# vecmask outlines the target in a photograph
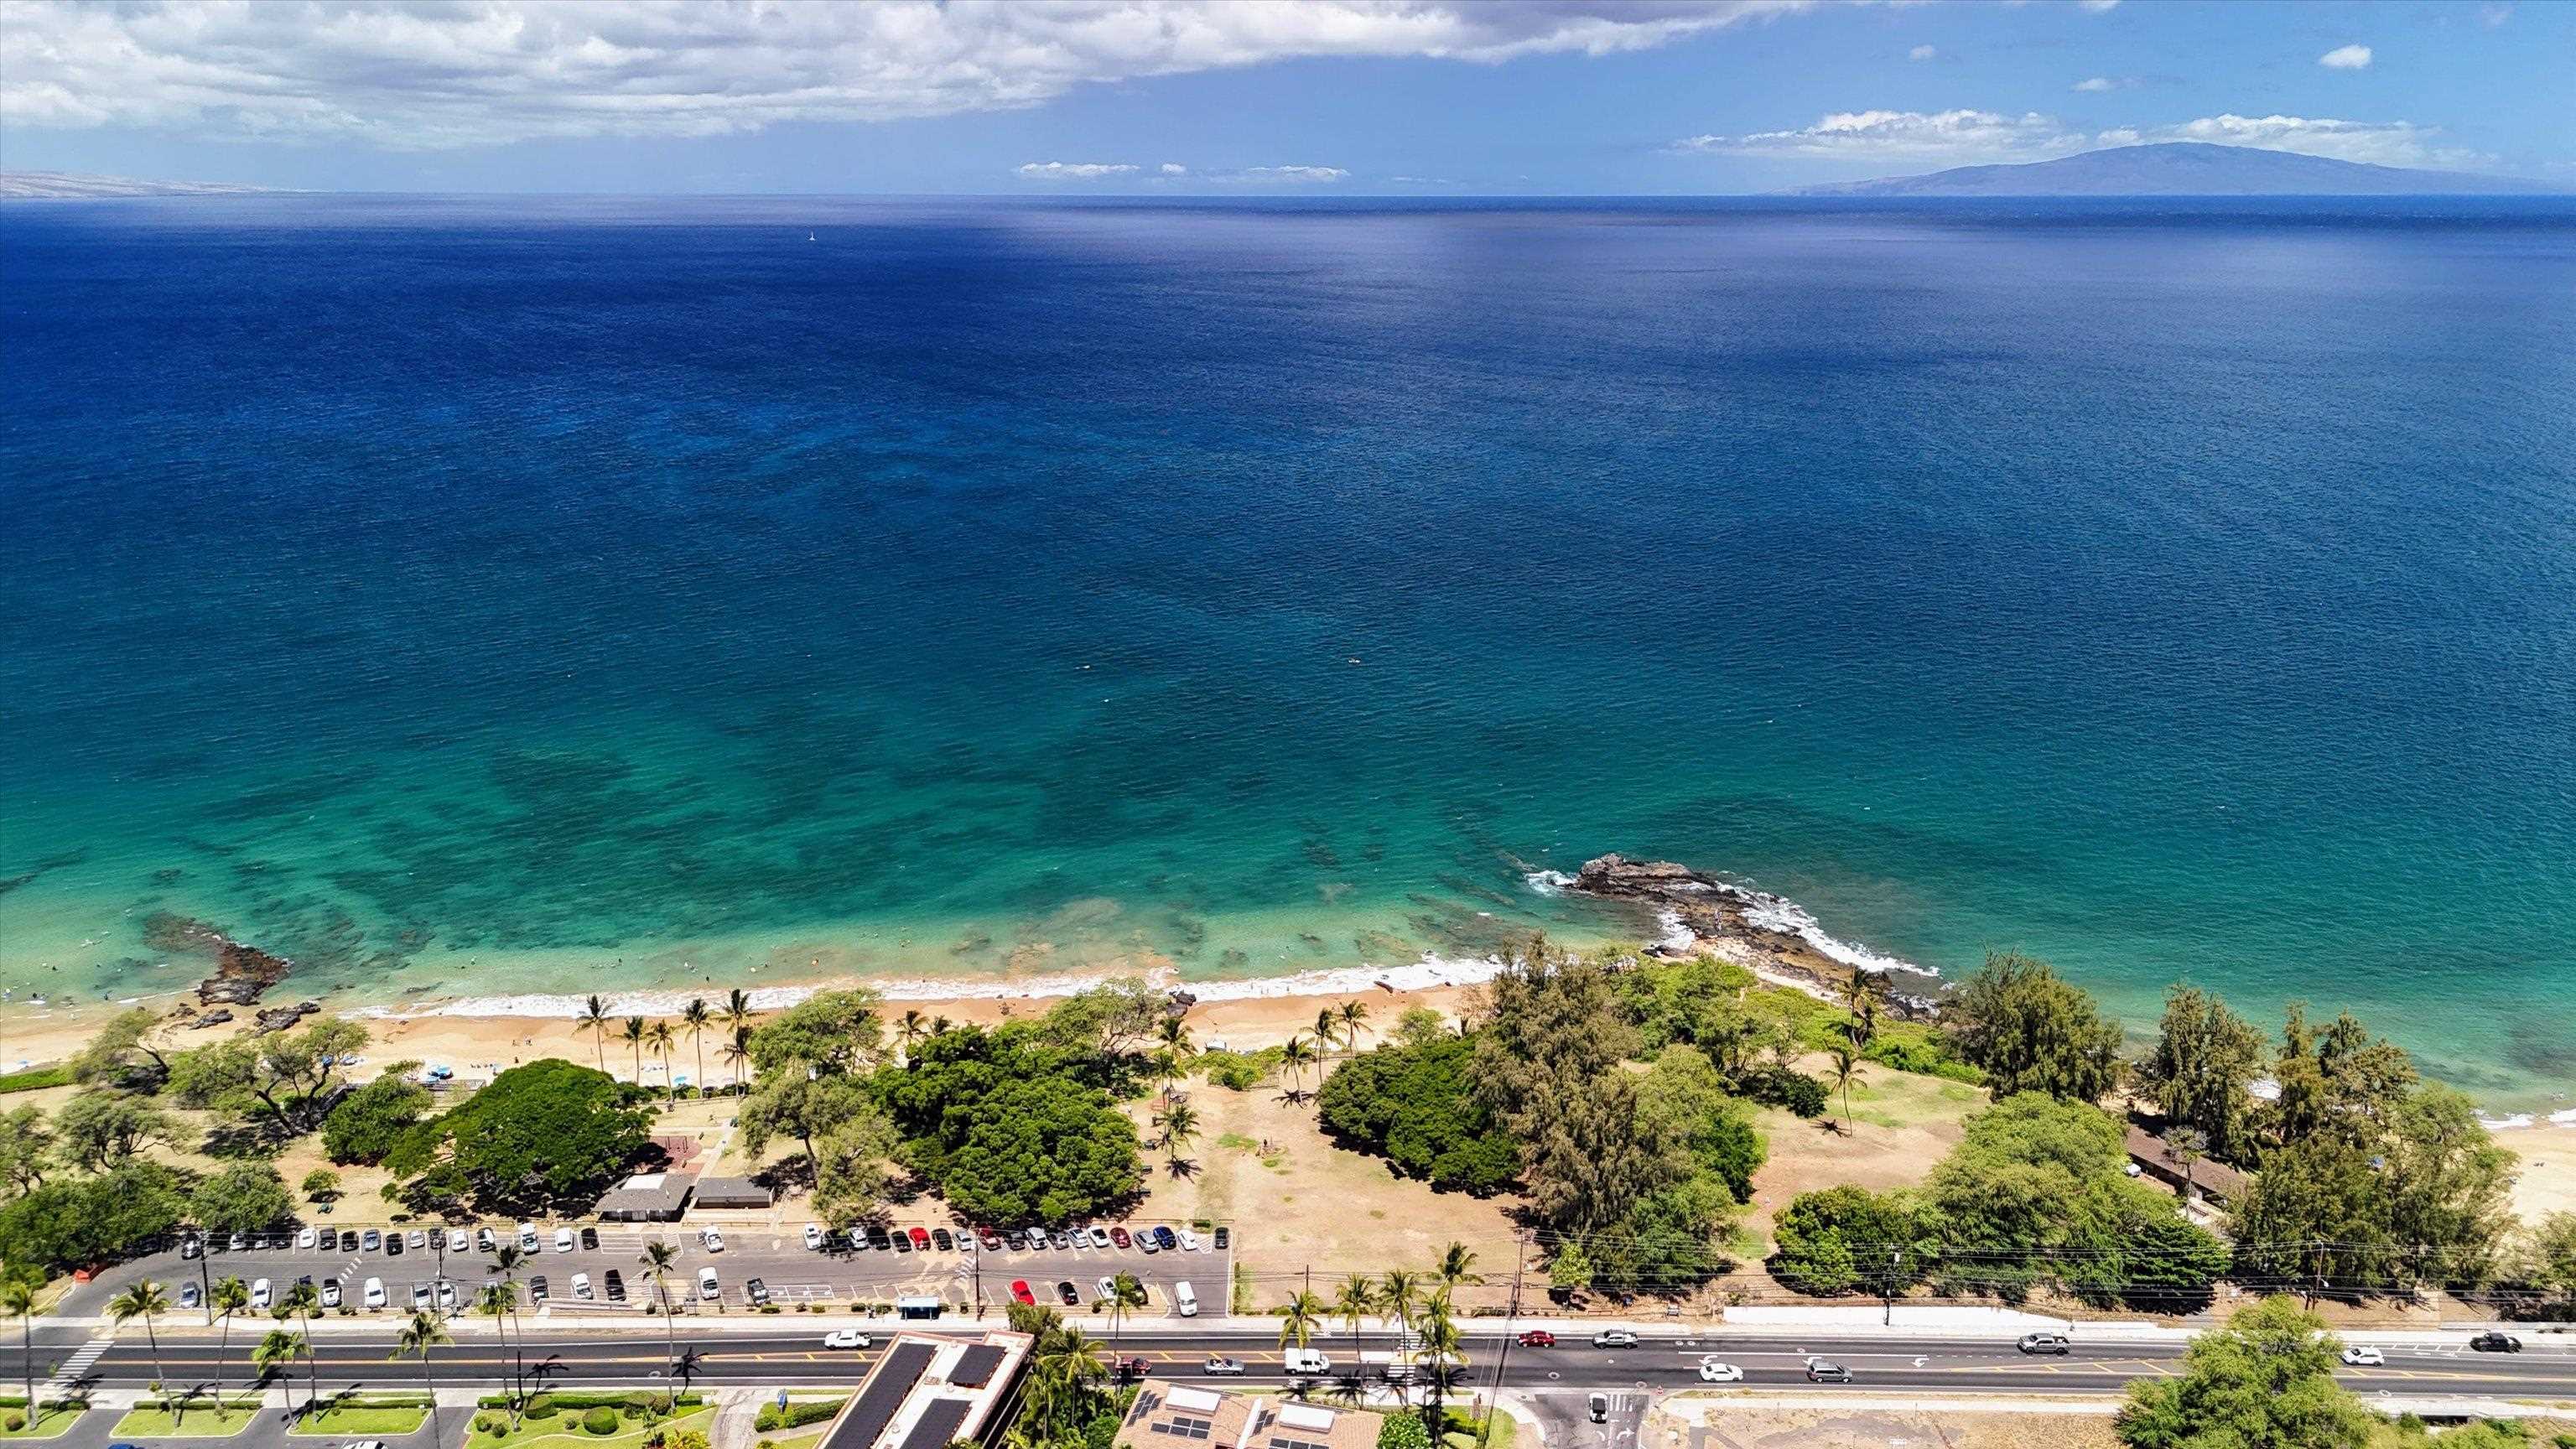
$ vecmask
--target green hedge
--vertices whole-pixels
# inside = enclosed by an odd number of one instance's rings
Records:
[[[782,1411],[774,1402],[761,1407],[755,1419],[755,1431],[764,1433],[805,1426],[826,1420],[838,1413],[845,1399],[793,1401]]]
[[[72,1084],[73,1078],[69,1066],[49,1066],[0,1075],[0,1093],[35,1090]]]
[[[582,1427],[585,1432],[598,1436],[612,1435],[620,1431],[623,1422],[616,1409],[603,1406],[589,1409],[583,1416]]]
[[[669,1412],[672,1407],[687,1408],[703,1406],[704,1395],[693,1391],[673,1398],[667,1395],[637,1391],[609,1392],[550,1391],[532,1396],[528,1401],[526,1412],[534,1416],[541,1409],[550,1412],[569,1409],[644,1407],[651,1405],[663,1406],[656,1412]],[[479,1408],[507,1408],[513,1402],[508,1395],[490,1395],[477,1400]]]

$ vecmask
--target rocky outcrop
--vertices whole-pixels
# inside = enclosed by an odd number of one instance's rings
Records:
[[[293,1005],[262,1009],[255,1016],[253,1034],[265,1034],[285,1030],[304,1017],[319,1012],[320,1008],[317,1002],[306,1000]]]
[[[1665,930],[1665,939],[1652,949],[1669,955],[1708,949],[1781,979],[1838,999],[1858,968],[1824,948],[1842,946],[1825,935],[1796,903],[1670,862],[1633,860],[1610,853],[1587,861],[1564,888],[1575,893],[1652,908]],[[1901,1015],[1928,1015],[1937,1009],[1937,975],[1905,971],[1890,998]]]
[[[156,950],[213,957],[215,973],[198,984],[195,992],[201,1005],[253,1005],[265,990],[288,977],[293,968],[292,961],[231,939],[211,924],[168,913],[157,913],[145,921],[144,936],[147,944]]]

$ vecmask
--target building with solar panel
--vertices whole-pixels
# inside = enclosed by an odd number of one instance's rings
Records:
[[[1374,1449],[1383,1419],[1379,1414],[1149,1378],[1143,1381],[1115,1440],[1116,1449]]]
[[[961,1440],[985,1444],[998,1437],[1009,1416],[1004,1411],[1035,1342],[1030,1335],[1004,1331],[972,1331],[953,1334],[899,1333],[889,1341],[857,1393],[841,1409],[817,1449],[942,1449]]]

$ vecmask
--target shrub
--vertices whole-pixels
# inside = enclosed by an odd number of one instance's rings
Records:
[[[0,1426],[13,1433],[21,1430],[25,1427],[26,1419],[24,1414],[13,1411],[0,1421]]]
[[[1756,1101],[1783,1108],[1800,1117],[1812,1119],[1822,1115],[1828,1105],[1828,1091],[1820,1080],[1784,1067],[1766,1067],[1747,1073],[1739,1084],[1742,1094]]]
[[[1408,1413],[1389,1415],[1382,1424],[1377,1437],[1377,1449],[1430,1449],[1430,1436],[1428,1430],[1419,1417]]]
[[[828,1419],[838,1412],[844,1401],[840,1399],[792,1401],[783,1412],[774,1403],[762,1406],[755,1419],[754,1431],[765,1433],[800,1427]]]
[[[620,1414],[614,1409],[603,1406],[588,1410],[583,1416],[582,1427],[585,1432],[598,1436],[612,1435],[620,1431],[621,1425]]]

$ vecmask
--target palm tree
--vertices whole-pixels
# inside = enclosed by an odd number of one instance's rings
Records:
[[[1425,1307],[1416,1360],[1429,1366],[1430,1400],[1428,1426],[1432,1431],[1434,1445],[1443,1442],[1446,1428],[1444,1394],[1449,1377],[1464,1361],[1460,1350],[1463,1338],[1453,1318],[1449,1293],[1443,1289],[1431,1297]]]
[[[1362,1347],[1361,1330],[1366,1316],[1378,1306],[1375,1285],[1368,1275],[1354,1272],[1343,1280],[1330,1306],[1351,1331],[1353,1363],[1359,1365]]]
[[[670,1053],[675,1043],[675,1033],[668,1020],[656,1020],[646,1032],[646,1044],[655,1051],[665,1068],[666,1084],[666,1101],[676,1101],[676,1083],[670,1068]]]
[[[604,1044],[611,1014],[600,996],[589,996],[577,1018],[577,1032],[594,1033],[599,1069],[605,1073]]]
[[[148,1279],[137,1282],[111,1300],[108,1310],[110,1316],[119,1326],[138,1316],[144,1320],[155,1366],[156,1388],[161,1389],[164,1412],[171,1412],[163,1369],[157,1345],[156,1317],[168,1311],[170,1305],[161,1284]],[[174,1428],[183,1420],[184,1407],[184,1403],[173,1415]]]
[[[1829,1078],[1842,1095],[1844,1110],[1844,1130],[1849,1131],[1851,1115],[1849,1091],[1852,1083],[1862,1078],[1856,1052],[1848,1043],[1837,1043],[1827,1054],[1832,1066]]]
[[[519,1339],[518,1355],[516,1359],[518,1380],[517,1393],[522,1402],[525,1397],[524,1329],[518,1323],[516,1315],[517,1307],[516,1273],[525,1265],[527,1254],[514,1240],[497,1242],[491,1256],[491,1272],[502,1280],[496,1287],[500,1290],[500,1301],[509,1316],[509,1326],[517,1331]],[[513,1408],[514,1416],[521,1405],[515,1402]]]
[[[428,1384],[434,1445],[443,1441],[438,1419],[437,1390],[430,1359],[431,1349],[451,1342],[441,1319],[433,1313],[414,1312],[399,1336],[397,1350],[387,1358],[397,1359],[407,1354],[416,1355],[421,1361]]]
[[[1293,1034],[1280,1047],[1282,1068],[1291,1085],[1283,1098],[1292,1103],[1303,1100],[1303,1094],[1296,1085],[1306,1065],[1318,1060],[1318,1051],[1302,1037]]]
[[[294,1360],[305,1352],[307,1341],[303,1336],[280,1329],[272,1329],[266,1333],[251,1355],[251,1361],[263,1381],[276,1372],[281,1363],[290,1370]],[[282,1388],[282,1394],[291,1395],[291,1388]]]
[[[305,1331],[296,1336],[308,1365],[309,1385],[308,1412],[318,1406],[318,1358],[315,1352],[310,1330],[312,1321],[319,1308],[318,1290],[313,1284],[299,1283],[290,1287],[283,1301],[271,1313],[280,1320],[292,1317],[302,1318]]]
[[[1381,1280],[1377,1301],[1382,1308],[1397,1318],[1401,1331],[1409,1336],[1411,1332],[1412,1314],[1421,1301],[1421,1277],[1408,1270],[1397,1269],[1386,1273]]]
[[[750,1044],[752,1028],[748,1026],[734,1026],[728,1041],[719,1050],[719,1059],[733,1069],[734,1087],[738,1092],[744,1085],[744,1070],[750,1059]]]
[[[1077,1329],[1066,1327],[1056,1331],[1050,1341],[1042,1341],[1038,1347],[1036,1360],[1040,1389],[1051,1399],[1055,1393],[1067,1393],[1078,1398],[1086,1392],[1090,1381],[1102,1375],[1104,1367],[1096,1354],[1096,1345]]]
[[[222,1327],[215,1379],[215,1397],[220,1417],[222,1403],[223,1371],[228,1349],[230,1325],[234,1316],[249,1306],[249,1290],[239,1276],[229,1276],[215,1284],[208,1300]]]
[[[1846,1026],[1846,1035],[1856,1049],[1865,1049],[1875,1038],[1882,998],[1885,991],[1885,979],[1875,973],[1854,969],[1845,987],[1845,999],[1854,1017]]]
[[[1153,1121],[1160,1129],[1160,1144],[1167,1153],[1167,1165],[1176,1177],[1181,1175],[1178,1166],[1181,1150],[1196,1138],[1199,1128],[1199,1116],[1195,1108],[1185,1101],[1175,1101],[1154,1115]]]
[[[905,1049],[906,1060],[910,1058],[911,1049],[929,1034],[928,1020],[918,1008],[906,1008],[897,1025],[897,1033]]]
[[[755,1018],[748,993],[736,987],[729,992],[726,1003],[719,1013],[719,1018],[729,1029],[738,1033],[747,1030],[753,1025]]]
[[[517,1294],[514,1282],[488,1283],[477,1297],[477,1311],[493,1318],[502,1328],[502,1336],[506,1345],[508,1338],[508,1322],[516,1318]],[[514,1428],[519,1421],[524,1397],[524,1354],[514,1353],[513,1392],[509,1404]]]
[[[1319,1009],[1315,1021],[1315,1035],[1318,1046],[1318,1062],[1327,1059],[1331,1049],[1340,1033],[1340,1023],[1338,1014],[1335,1008],[1327,1006]]]
[[[42,1421],[42,1406],[38,1400],[34,1389],[31,1320],[36,1301],[36,1292],[33,1285],[21,1279],[12,1278],[0,1283],[0,1311],[19,1318],[22,1326],[22,1367],[24,1371],[30,1425],[40,1425]]]
[[[1325,1301],[1310,1291],[1300,1291],[1286,1304],[1275,1310],[1284,1317],[1277,1345],[1285,1349],[1292,1341],[1300,1349],[1307,1347],[1315,1331],[1324,1321],[1329,1308]]]
[[[639,1086],[641,1081],[640,1057],[647,1035],[645,1020],[640,1016],[625,1017],[619,1036],[622,1044],[628,1044],[633,1049],[634,1069],[633,1079]]]
[[[665,1286],[665,1275],[676,1262],[679,1249],[664,1240],[655,1239],[645,1243],[638,1263],[646,1268],[666,1323],[666,1349],[676,1359],[677,1354],[675,1324],[672,1319],[670,1302]]]
[[[1336,1013],[1342,1025],[1342,1032],[1346,1051],[1355,1054],[1360,1030],[1370,1014],[1368,1006],[1361,1000],[1354,998],[1343,1002]]]
[[[714,1019],[712,1011],[702,998],[690,1000],[681,1015],[681,1021],[689,1034],[695,1053],[695,1083],[698,1093],[703,1095],[705,1088],[702,1037]]]
[[[1112,1360],[1122,1362],[1119,1345],[1123,1323],[1131,1312],[1146,1305],[1147,1296],[1135,1274],[1120,1271],[1111,1281],[1111,1294],[1095,1303],[1094,1310],[1104,1312],[1109,1316],[1112,1328]]]
[[[1445,1249],[1432,1274],[1444,1294],[1462,1285],[1482,1285],[1485,1281],[1484,1277],[1471,1271],[1479,1256],[1461,1242],[1452,1241]]]

